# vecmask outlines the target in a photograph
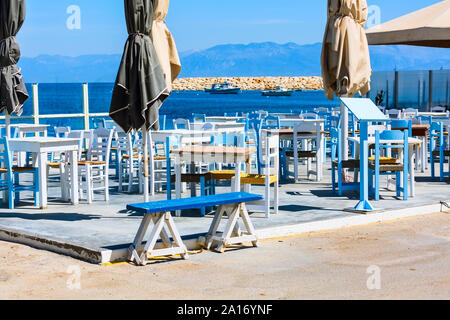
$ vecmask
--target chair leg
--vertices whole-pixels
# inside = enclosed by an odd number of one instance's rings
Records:
[[[271,201],[270,196],[270,183],[269,185],[266,181],[265,186],[265,216],[266,218],[270,218],[270,205]]]
[[[91,174],[91,168],[89,164],[86,164],[86,182],[85,180],[86,186],[86,191],[87,201],[90,205],[92,203],[93,199],[92,183]]]
[[[34,193],[34,203],[35,207],[39,207],[40,203],[39,202],[39,182],[38,184],[39,178],[38,174],[39,175],[38,171],[35,171],[34,175],[33,175]]]
[[[380,185],[380,175],[378,171],[375,171],[375,200],[378,201],[379,201],[380,197],[379,193]]]
[[[105,201],[109,201],[109,181],[108,168],[106,165],[104,168],[104,176],[105,196]]]
[[[277,180],[274,184],[274,214],[278,214],[279,198],[279,183]]]
[[[205,196],[205,177],[203,176],[201,177],[200,178],[200,190],[201,196]],[[204,207],[202,207],[201,210],[201,215],[202,217],[205,216],[206,212],[206,208]]]

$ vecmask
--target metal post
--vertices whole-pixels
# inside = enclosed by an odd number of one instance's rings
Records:
[[[348,110],[346,106],[341,102],[341,111],[340,109],[341,118],[340,122],[341,126],[340,139],[342,154],[342,160],[348,160]]]
[[[86,83],[82,85],[83,89],[83,104],[84,124],[84,128],[85,130],[89,130],[90,128],[89,109],[89,97],[88,84]]]
[[[354,208],[354,210],[359,211],[371,211],[374,209],[369,201],[369,191],[368,184],[369,186],[368,167],[368,127],[369,125],[367,121],[360,121],[360,200],[358,204]]]
[[[398,109],[399,95],[399,72],[397,71],[395,71],[394,92],[394,108]]]
[[[39,99],[38,84],[33,84],[32,86],[33,104],[33,112],[34,124],[39,124],[40,115],[39,112]]]
[[[433,105],[432,106],[433,100],[433,71],[431,70],[429,70],[429,97],[428,108],[430,112]]]

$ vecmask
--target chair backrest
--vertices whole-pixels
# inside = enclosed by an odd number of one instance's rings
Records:
[[[270,115],[265,117],[262,123],[262,129],[280,129],[280,119],[278,116],[274,116]]]
[[[331,161],[335,161],[338,156],[338,147],[340,136],[340,131],[335,127],[333,128],[331,128],[330,133],[331,153]]]
[[[15,127],[10,127],[10,138],[18,138],[19,132],[19,130]],[[1,129],[0,127],[0,136],[2,137],[6,137],[6,128],[2,127]]]
[[[213,140],[214,144],[214,145],[229,146],[240,147],[244,147],[245,145],[245,133],[242,133],[234,132],[232,133],[222,133],[217,136],[215,136]]]
[[[434,106],[432,107],[431,108],[431,112],[444,112],[446,111],[446,107],[442,106]]]
[[[54,128],[55,134],[55,136],[61,138],[65,138],[71,130],[71,128],[69,127],[56,127]]]
[[[95,118],[97,119],[93,119],[94,128],[96,129],[99,128],[104,128],[106,127],[105,120],[106,119],[100,118]]]
[[[8,138],[4,136],[0,138],[0,167],[2,168],[6,168],[7,170],[8,181],[12,181],[13,176],[12,167],[12,156],[11,156],[9,147]],[[8,185],[8,183],[4,181],[6,180],[1,179],[1,173],[0,175],[0,185],[3,186]]]
[[[133,159],[133,148],[132,135],[128,133],[122,132],[117,132],[116,134],[116,138],[117,148],[119,155],[125,154],[129,155],[130,159]]]
[[[430,138],[430,151],[433,151],[439,148],[445,149],[444,132],[444,127],[442,122],[432,122],[430,126],[429,132]]]
[[[299,118],[302,119],[319,119],[319,115],[315,113],[309,112],[308,113],[304,113],[299,115]]]
[[[416,116],[418,115],[418,109],[411,108],[407,108],[402,111],[402,115],[405,117]]]
[[[194,112],[193,117],[193,122],[206,122],[206,115],[204,114],[195,114]]]
[[[92,139],[88,153],[88,160],[104,161],[109,165],[109,158],[110,154],[111,146],[114,130],[110,130],[105,128],[99,128],[94,130],[93,135],[93,139]]]
[[[385,114],[389,116],[389,118],[395,119],[399,119],[401,118],[401,114],[402,114],[401,110],[395,109],[390,109],[385,111],[387,113]]]
[[[431,125],[432,121],[432,116],[428,116],[420,115],[418,116],[416,116],[416,120],[417,118],[420,122],[420,124],[427,124]]]
[[[401,131],[408,130],[408,135],[411,136],[412,136],[412,120],[400,119],[402,120],[396,119],[395,119],[391,121],[390,124],[392,130],[399,130]]]
[[[321,128],[322,130],[322,124],[319,122],[302,121],[301,123],[294,123],[293,131],[294,133],[305,132],[313,132],[321,134],[320,133]]]
[[[174,129],[182,129],[189,130],[190,128],[190,123],[188,119],[178,118],[173,120]]]
[[[408,161],[408,139],[409,135],[407,131],[393,130],[386,130],[382,132],[377,130],[375,133],[375,161],[379,163],[380,155],[380,148],[388,149],[389,148],[393,148],[398,149],[403,148],[403,154],[404,154],[403,158],[404,166],[407,167]],[[399,140],[403,142],[402,144],[399,144]],[[392,144],[391,141],[395,141],[395,144]]]
[[[76,131],[71,131],[67,133],[66,138],[75,139],[79,139],[79,143],[78,148],[79,146],[78,153],[78,160],[81,160],[82,156],[82,152],[84,139],[84,131],[80,130],[78,132],[78,130]]]
[[[259,149],[260,155],[261,163],[264,167],[265,175],[275,174],[279,175],[278,174],[279,165],[278,167],[279,158],[279,135],[271,135],[263,134],[261,138],[261,145]]]

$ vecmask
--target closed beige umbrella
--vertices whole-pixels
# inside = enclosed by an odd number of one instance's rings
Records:
[[[450,0],[446,0],[387,22],[368,29],[366,32],[369,45],[410,45],[434,47],[450,48]]]
[[[328,0],[328,20],[323,43],[321,62],[325,93],[331,101],[336,93],[337,96],[353,96],[358,93],[365,95],[370,89],[370,80],[371,72],[369,50],[364,28],[368,13],[366,0]]]
[[[172,35],[166,25],[165,20],[168,12],[169,4],[169,0],[156,0],[154,19],[151,36],[163,71],[169,92],[172,92],[172,84],[179,74],[181,70],[181,65],[177,49]]]
[[[364,95],[370,90],[370,79],[372,72],[370,65],[370,58],[367,40],[364,29],[368,14],[367,4],[366,0],[328,0],[328,18],[324,36],[321,59],[322,72],[325,94],[329,100],[333,100],[335,95],[339,96],[352,97],[357,94]],[[341,104],[341,142],[343,158],[346,161],[348,157],[348,111],[346,107]]]

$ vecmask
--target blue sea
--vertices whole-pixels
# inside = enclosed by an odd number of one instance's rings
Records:
[[[213,95],[200,91],[174,91],[165,102],[160,110],[160,115],[166,115],[166,123],[171,127],[172,119],[181,118],[192,118],[192,113],[203,113],[207,115],[224,115],[224,113],[249,112],[259,110],[266,110],[270,112],[278,112],[282,113],[294,111],[299,113],[303,110],[312,109],[316,107],[333,107],[339,105],[337,101],[329,101],[324,95],[324,91],[297,91],[290,97],[263,97],[260,91],[243,91],[236,95]],[[78,83],[73,84],[69,83],[57,84],[42,83],[38,86],[40,114],[68,114],[83,113],[83,107],[82,84]],[[90,113],[108,113],[113,89],[113,83],[89,83],[89,107]],[[41,119],[41,123],[49,124],[53,126],[70,126],[74,129],[83,129],[83,118],[62,118],[60,119]],[[25,103],[23,116],[31,116],[33,112],[33,100],[31,83],[27,87],[31,98]],[[20,119],[13,122],[32,122],[32,119]],[[93,125],[93,119],[91,119],[91,128]]]

